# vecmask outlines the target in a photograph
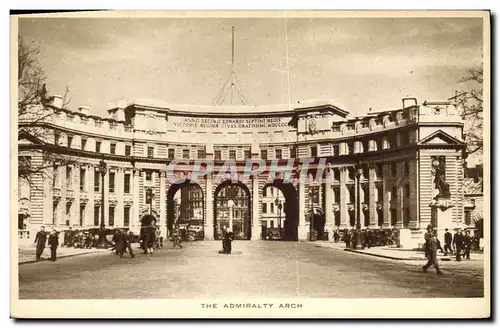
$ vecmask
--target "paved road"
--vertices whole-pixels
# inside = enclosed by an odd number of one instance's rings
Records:
[[[56,262],[42,262],[20,266],[20,299],[62,298],[81,299],[116,298],[121,299],[152,298],[290,297],[336,297],[340,298],[403,297],[483,297],[483,272],[482,265],[474,267],[442,262],[445,276],[437,276],[434,270],[426,274],[421,271],[421,263],[386,260],[336,249],[315,247],[314,243],[274,242],[264,241],[236,241],[233,246],[235,253],[230,255],[218,254],[221,242],[199,242],[187,244],[185,249],[164,248],[155,252],[153,256],[140,254],[135,258],[113,256],[108,254],[93,254],[61,259]]]

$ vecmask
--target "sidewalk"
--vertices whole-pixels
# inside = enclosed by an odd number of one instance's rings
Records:
[[[110,252],[106,249],[98,249],[94,248],[88,249],[73,248],[63,247],[58,247],[57,252],[57,259],[75,256],[93,253],[97,253]],[[18,255],[19,257],[19,264],[26,264],[38,262],[35,258],[36,256],[36,247],[23,247],[19,249]],[[40,261],[50,260],[50,248],[46,247],[43,253]]]
[[[402,249],[394,247],[387,246],[377,247],[373,247],[369,249],[346,249],[344,243],[323,242],[316,242],[317,247],[321,247],[338,249],[356,253],[389,259],[396,260],[418,260],[420,261],[425,260],[425,255],[423,251],[419,251],[406,249]],[[471,253],[471,260],[467,261],[484,261],[484,253]],[[455,257],[451,255],[445,256],[444,257],[443,253],[438,252],[438,258],[443,261],[449,261],[454,260]]]

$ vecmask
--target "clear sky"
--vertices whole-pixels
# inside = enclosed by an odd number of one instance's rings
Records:
[[[149,19],[79,18],[24,18],[19,20],[19,33],[25,39],[41,46],[39,61],[48,78],[47,83],[49,92],[63,94],[67,84],[71,92],[70,110],[82,105],[90,105],[92,114],[105,115],[108,102],[118,99],[151,98],[174,104],[189,104],[210,105],[230,73],[231,67],[231,27],[235,26],[235,70],[252,103],[259,105],[295,103],[299,100],[334,100],[353,114],[400,107],[402,97],[415,96],[419,101],[449,98],[459,86],[457,82],[468,70],[482,64],[482,20],[474,18],[323,18],[316,19],[302,18],[277,19],[263,18],[206,19],[154,18]]]

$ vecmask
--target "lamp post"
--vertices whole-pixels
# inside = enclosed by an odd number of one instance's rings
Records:
[[[313,241],[314,222],[314,206],[313,208],[314,202],[313,203],[314,190],[312,186],[309,190],[310,207],[310,223],[309,240],[312,241]]]
[[[149,214],[152,215],[153,195],[154,196],[152,187],[148,187],[146,191],[146,199],[150,206],[149,207]]]
[[[359,248],[358,249],[362,247],[361,234],[361,230],[360,213],[361,209],[360,190],[360,179],[362,175],[363,171],[363,170],[360,164],[358,163],[356,167],[356,186],[357,190],[356,205],[356,243],[355,248]]]
[[[104,220],[105,212],[105,208],[104,210],[105,203],[104,182],[105,176],[107,172],[107,166],[106,161],[102,160],[99,162],[99,166],[98,169],[101,174],[101,219],[100,224],[99,235],[98,248],[102,249],[107,248],[106,234],[105,227],[105,218]]]
[[[230,231],[233,231],[233,212],[234,202],[231,198],[228,202],[229,210],[229,227],[228,227]]]
[[[275,204],[278,210],[278,223],[277,221],[278,228],[280,235],[280,239],[282,238],[282,234],[281,215],[282,206],[283,206],[281,201],[280,201],[278,197],[277,197],[275,201]]]

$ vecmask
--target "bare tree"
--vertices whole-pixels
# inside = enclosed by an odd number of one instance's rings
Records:
[[[483,151],[483,68],[473,69],[467,71],[467,75],[459,81],[463,86],[462,91],[456,91],[456,95],[450,99],[455,99],[456,103],[462,110],[462,116],[466,122],[465,127],[465,131],[467,146],[467,150],[469,155],[475,154],[480,155]]]
[[[54,114],[54,109],[50,106],[54,98],[49,96],[45,82],[46,76],[38,61],[38,56],[41,48],[33,43],[29,44],[22,37],[18,37],[18,131],[19,135],[26,134],[41,142],[30,145],[21,145],[18,150],[26,151],[33,155],[40,155],[42,159],[42,164],[34,165],[30,156],[18,155],[18,177],[27,181],[32,187],[34,177],[47,174],[48,168],[55,168],[68,165],[75,162],[54,149],[58,146],[54,144],[48,144],[49,134],[55,134],[53,130],[47,128],[46,124]],[[63,99],[63,108],[69,104],[69,89],[67,86]]]

